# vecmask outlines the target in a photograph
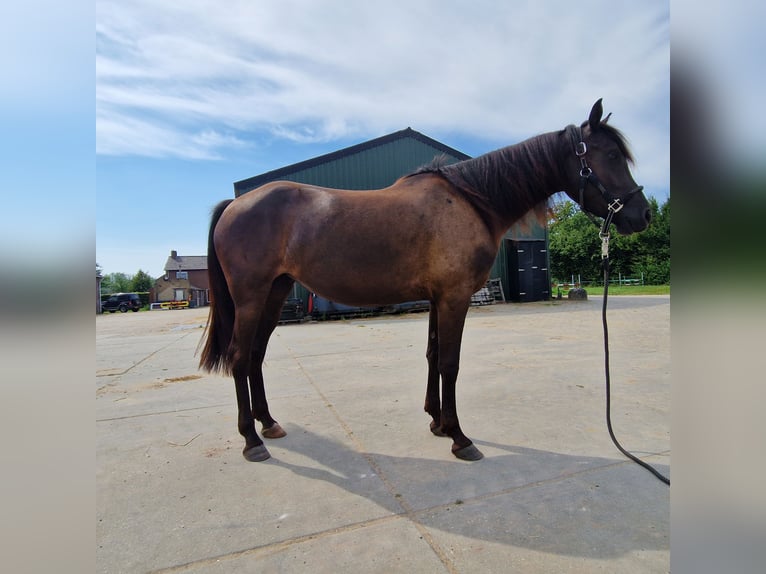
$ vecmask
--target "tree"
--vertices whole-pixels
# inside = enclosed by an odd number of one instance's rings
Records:
[[[584,281],[601,281],[603,274],[601,263],[601,242],[599,238],[599,229],[571,200],[554,205],[552,218],[549,222],[549,244],[551,275],[553,279],[566,280],[573,275],[580,275]],[[652,224],[643,232],[622,237],[612,229],[609,252],[611,273],[632,277],[640,277],[642,273],[646,284],[664,284],[670,282],[670,199],[660,207],[655,198],[648,198],[652,216]]]
[[[567,281],[570,277],[579,275],[587,280],[591,280],[598,275],[598,270],[600,266],[600,241],[596,228],[571,200],[554,205],[549,223],[549,244],[551,277],[560,281]]]
[[[131,292],[132,286],[131,277],[124,273],[120,272],[116,272],[105,275],[101,282],[102,289],[102,293],[107,294],[126,292]]]
[[[131,284],[131,290],[135,292],[147,292],[151,289],[154,284],[154,281],[152,277],[141,269],[139,269],[136,274],[132,277]]]
[[[652,215],[652,222],[646,230],[640,233],[629,236],[614,235],[610,247],[610,257],[611,269],[616,272],[633,277],[639,277],[643,275],[645,284],[666,284],[670,282],[670,202],[669,198],[661,207],[654,197],[650,197],[649,202]]]

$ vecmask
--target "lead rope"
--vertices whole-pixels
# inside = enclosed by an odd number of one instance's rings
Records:
[[[604,272],[604,291],[602,309],[602,318],[604,338],[605,371],[606,391],[606,419],[608,431],[611,439],[619,451],[628,458],[648,470],[657,478],[665,484],[670,485],[670,480],[650,465],[624,449],[614,435],[611,420],[611,389],[608,340],[607,307],[609,279],[609,229],[614,215],[624,207],[624,203],[618,198],[611,198],[606,189],[590,168],[586,159],[587,147],[582,138],[581,129],[574,125],[570,125],[566,128],[574,145],[574,151],[581,164],[579,190],[580,207],[587,217],[598,227],[597,221],[585,208],[584,194],[586,185],[589,182],[599,190],[607,205],[607,215],[604,220],[599,233],[602,243],[602,264]],[[627,194],[628,200],[636,193],[642,190],[641,185]]]
[[[607,317],[606,313],[607,309],[609,278],[609,257],[608,253],[609,235],[608,229],[613,216],[622,206],[615,210],[611,207],[599,234],[602,241],[602,264],[604,272],[604,289],[602,309],[602,318],[604,338],[605,371],[606,391],[606,421],[609,434],[613,442],[619,451],[628,458],[651,472],[658,479],[670,487],[670,480],[649,464],[629,452],[621,446],[613,431],[611,420],[611,392]]]

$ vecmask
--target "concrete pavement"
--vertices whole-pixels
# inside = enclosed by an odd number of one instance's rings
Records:
[[[248,463],[241,455],[243,440],[237,432],[233,381],[198,371],[194,354],[207,314],[207,309],[132,313],[96,316],[97,568],[99,572],[406,572],[442,573],[505,572],[593,572],[652,573],[669,571],[669,489],[645,470],[622,457],[609,440],[604,419],[604,380],[599,297],[586,301],[496,305],[471,309],[466,325],[457,393],[461,426],[486,456],[477,463],[459,461],[450,454],[451,439],[434,437],[428,430],[429,417],[421,410],[425,393],[427,313],[279,326],[272,338],[263,372],[272,413],[289,435],[266,443],[273,457],[264,463]],[[668,474],[670,461],[670,297],[610,297],[610,340],[613,394],[612,420],[622,445]]]

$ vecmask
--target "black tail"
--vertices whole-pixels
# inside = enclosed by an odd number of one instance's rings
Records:
[[[216,253],[213,238],[215,228],[222,214],[226,208],[233,200],[229,199],[221,202],[213,209],[208,240],[208,255],[207,259],[208,269],[210,301],[210,309],[207,323],[203,337],[207,336],[201,355],[199,367],[211,372],[218,372],[224,374],[230,374],[227,351],[232,338],[234,319],[234,303]]]

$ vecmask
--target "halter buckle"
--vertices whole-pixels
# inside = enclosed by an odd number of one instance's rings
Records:
[[[584,141],[581,141],[575,145],[575,153],[578,157],[583,156],[587,153],[587,147]]]
[[[612,202],[608,204],[608,210],[616,214],[618,212],[624,207],[624,205],[619,198],[615,198]]]

